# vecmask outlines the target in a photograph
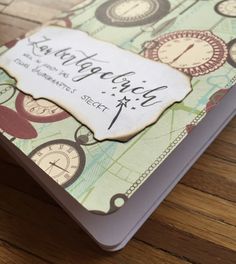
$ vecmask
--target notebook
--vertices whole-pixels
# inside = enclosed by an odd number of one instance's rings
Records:
[[[103,249],[113,251],[122,248],[181,178],[194,162],[235,114],[236,52],[235,24],[236,10],[235,0],[216,1],[138,0],[95,1],[85,0],[56,19],[28,34],[1,47],[0,67],[0,117],[1,143],[11,154],[32,176],[93,238]],[[175,72],[187,77],[191,85],[191,90],[185,89],[180,97],[180,88],[171,90],[170,94],[178,95],[174,101],[168,102],[153,122],[146,122],[146,127],[130,129],[132,136],[127,137],[123,134],[112,138],[107,134],[104,139],[94,134],[91,128],[97,122],[97,127],[104,132],[123,125],[122,132],[130,125],[140,125],[144,114],[136,111],[135,122],[128,118],[133,115],[123,110],[129,107],[131,113],[141,100],[146,99],[140,103],[146,105],[158,99],[152,94],[157,86],[149,86],[149,80],[141,87],[137,80],[140,73],[132,79],[136,86],[135,99],[128,93],[122,93],[122,98],[118,97],[117,85],[108,90],[105,86],[109,81],[103,81],[105,90],[100,90],[97,79],[99,71],[91,78],[87,78],[86,87],[90,87],[91,93],[98,90],[102,99],[108,96],[107,102],[115,101],[112,121],[108,129],[104,129],[103,119],[94,118],[93,112],[84,119],[75,118],[76,107],[60,107],[64,102],[59,100],[53,101],[57,96],[56,90],[47,94],[49,99],[34,99],[24,92],[48,90],[58,71],[45,66],[43,71],[37,71],[33,62],[39,64],[43,61],[37,52],[45,52],[45,43],[38,44],[43,38],[52,40],[52,47],[60,45],[60,51],[67,48],[71,38],[75,35],[82,39],[88,37],[99,42],[103,51],[112,55],[109,51],[110,45],[130,59],[125,63],[116,56],[111,67],[118,65],[117,72],[123,72],[123,68],[137,58],[138,62],[133,63],[139,71],[142,67],[146,79],[156,65],[169,66],[163,75],[164,80],[176,83]],[[92,109],[99,106],[100,112],[106,111],[105,107],[86,94],[80,94],[80,99]],[[73,40],[73,51],[81,50],[82,41]],[[61,53],[54,61],[50,56],[48,60],[54,68]],[[69,88],[60,84],[60,89],[74,95]],[[79,116],[91,113],[83,106]],[[93,56],[93,62],[103,63],[101,57]],[[61,76],[66,80],[71,71],[61,73],[60,69]],[[94,48],[87,44],[86,56]],[[43,78],[45,85],[40,88],[39,83]],[[130,105],[130,99],[137,100],[136,104]],[[154,66],[143,66],[147,62]],[[25,52],[24,47],[29,49],[29,54]],[[7,61],[14,61],[14,67]],[[121,105],[121,98],[127,100]],[[163,87],[161,92],[168,92]],[[16,53],[20,55],[13,60]]]

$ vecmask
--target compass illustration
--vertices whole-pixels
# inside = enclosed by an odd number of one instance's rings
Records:
[[[223,0],[216,4],[215,9],[215,11],[219,14],[223,16],[228,17],[236,18],[236,1],[234,0]]]
[[[14,86],[10,84],[6,83],[1,83],[0,86],[0,105],[5,103],[11,99],[15,94],[16,90]]]
[[[70,115],[58,106],[51,102],[47,100],[43,99],[37,99],[37,100],[28,95],[22,94],[24,93],[19,93],[16,99],[15,105],[18,112],[20,114],[28,120],[35,122],[42,123],[47,123],[59,121],[69,117]]]
[[[231,40],[228,44],[228,49],[229,51],[227,61],[229,64],[235,68],[236,68],[236,39]]]
[[[96,11],[95,15],[98,20],[105,24],[113,26],[122,27],[126,27],[139,26],[155,22],[161,19],[167,14],[170,9],[170,3],[166,0],[111,0],[102,4]]]
[[[203,75],[216,70],[224,64],[227,58],[228,52],[227,46],[224,41],[209,31],[189,30],[179,31],[166,34],[161,36],[150,42],[148,42],[144,45],[144,49],[142,52],[145,57],[168,64],[177,69],[191,76],[196,76]]]

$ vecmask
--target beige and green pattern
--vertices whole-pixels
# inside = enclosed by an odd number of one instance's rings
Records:
[[[205,70],[197,76],[192,76],[191,80],[193,91],[180,103],[176,103],[168,109],[154,125],[150,126],[126,143],[111,141],[95,142],[86,128],[73,118],[69,117],[55,122],[42,123],[29,121],[37,132],[37,137],[32,139],[23,139],[15,138],[13,144],[27,155],[43,144],[56,140],[68,140],[74,143],[78,137],[75,133],[80,127],[80,132],[90,136],[92,144],[79,144],[79,148],[85,155],[85,162],[84,167],[79,176],[75,181],[65,188],[77,201],[90,211],[103,213],[111,212],[122,205],[149,177],[187,135],[191,127],[197,124],[206,114],[209,109],[209,99],[218,92],[226,91],[236,83],[236,67],[228,62],[230,56],[226,50],[222,60],[214,69]],[[99,0],[86,0],[69,12],[62,14],[59,18],[51,23],[59,25],[70,27],[87,32],[93,37],[113,43],[122,48],[142,54],[146,47],[154,40],[154,47],[160,41],[162,36],[172,32],[195,31],[206,31],[222,41],[224,47],[236,37],[236,8],[232,0],[221,1],[217,0],[202,1],[186,0],[114,0],[109,1]],[[0,70],[0,83],[8,84],[17,86],[14,79],[10,78],[4,70]],[[2,106],[12,109],[16,111],[15,101],[19,93],[17,90],[7,102],[3,102]],[[188,67],[188,61],[193,59],[189,55],[186,64],[178,67]],[[7,50],[7,45],[1,48],[2,53]],[[12,135],[4,133],[7,138],[12,139]],[[204,48],[198,51],[198,57],[204,56],[200,53]],[[211,51],[211,46],[207,46],[208,55]],[[191,62],[193,67],[198,66],[196,62]],[[197,39],[195,46],[202,41]]]

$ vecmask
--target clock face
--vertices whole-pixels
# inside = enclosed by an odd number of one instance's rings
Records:
[[[16,90],[13,85],[7,84],[0,84],[0,104],[3,104],[10,100],[14,95],[16,91]]]
[[[56,140],[44,144],[35,149],[29,156],[37,165],[55,181],[63,187],[67,187],[73,183],[81,174],[84,168],[85,162],[85,156],[84,152],[81,147],[74,142],[67,140]]]
[[[24,93],[19,93],[16,100],[16,108],[19,114],[20,114],[27,119],[34,122],[45,123],[54,122],[59,121],[68,117],[69,117],[69,114],[59,107],[50,101],[43,99],[34,100],[31,96],[23,94]]]
[[[107,24],[112,26],[125,27],[138,26],[147,24],[158,21],[167,14],[170,9],[170,3],[166,0],[110,0],[101,5],[96,11],[95,15],[102,23]]]
[[[82,125],[76,130],[75,135],[75,139],[78,144],[83,145],[93,145],[98,143],[96,139],[94,137],[93,133],[85,126]]]
[[[220,2],[215,6],[215,8],[216,12],[221,15],[223,16],[230,17],[235,17],[236,19],[236,1],[234,0],[225,0]]]
[[[236,39],[231,40],[228,44],[228,48],[229,52],[227,60],[229,64],[236,68]]]
[[[147,44],[144,51],[144,56],[148,58],[168,64],[177,69],[191,76],[197,76],[206,74],[213,71],[217,69],[225,63],[227,56],[228,52],[226,44],[219,38],[208,31],[195,31],[187,30],[185,31],[180,31],[171,33],[161,36],[153,41]]]

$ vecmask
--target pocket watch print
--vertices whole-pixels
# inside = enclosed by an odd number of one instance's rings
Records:
[[[74,139],[75,137],[75,141],[64,139],[60,139],[47,142],[41,145],[32,151],[29,155],[30,158],[45,172],[54,180],[63,187],[65,188],[69,186],[75,182],[79,177],[84,169],[86,158],[85,153],[81,146],[82,145],[92,145],[98,142],[94,138],[92,132],[82,125],[75,131]]]
[[[236,18],[236,1],[234,0],[223,0],[216,4],[215,9],[216,12],[222,16],[234,18]]]
[[[70,116],[69,114],[54,104],[49,101],[43,99],[35,100],[30,96],[19,92],[15,102],[16,112],[8,107],[0,107],[0,129],[2,133],[7,133],[12,136],[11,142],[17,138],[26,139],[30,139],[35,138],[38,136],[37,132],[34,128],[29,121],[43,123],[47,123],[59,121],[66,118]],[[0,84],[0,91],[10,92],[7,85]],[[8,96],[8,101],[14,95]],[[15,94],[15,89],[11,91]],[[6,102],[7,98],[3,101]],[[1,91],[1,86],[3,88]]]
[[[229,64],[235,68],[236,68],[236,39],[231,40],[228,44],[228,52],[229,50],[227,61]]]
[[[177,69],[191,76],[196,76],[203,75],[216,70],[222,66],[226,61],[228,53],[227,47],[223,40],[218,37],[209,31],[189,30],[185,30],[183,31],[179,31],[166,34],[159,37],[152,41],[148,42],[144,44],[144,48],[141,54],[148,58],[168,64]]]
[[[21,115],[28,120],[33,122],[44,123],[49,123],[59,121],[69,117],[70,115],[58,106],[51,102],[47,100],[43,99],[39,99],[35,100],[31,96],[23,94],[24,93],[19,93],[16,99],[15,104],[16,109],[20,115]]]
[[[13,85],[6,83],[1,83],[0,86],[0,105],[5,103],[7,102],[15,95],[16,91],[15,87]]]
[[[30,158],[46,173],[55,181],[60,185],[65,188],[69,186],[78,179],[82,172],[84,168],[85,164],[85,154],[83,150],[80,145],[76,142],[71,141],[63,139],[59,139],[45,143],[32,151],[29,155]]]
[[[37,132],[30,122],[13,110],[5,106],[0,105],[0,133],[4,134],[5,132],[13,137],[9,140],[13,142],[16,138],[25,139],[32,139],[37,137]]]
[[[170,9],[170,4],[168,0],[111,0],[102,4],[96,11],[95,15],[97,19],[103,23],[111,26],[122,27],[126,27],[139,26],[152,23],[157,21],[164,17],[168,13]]]

